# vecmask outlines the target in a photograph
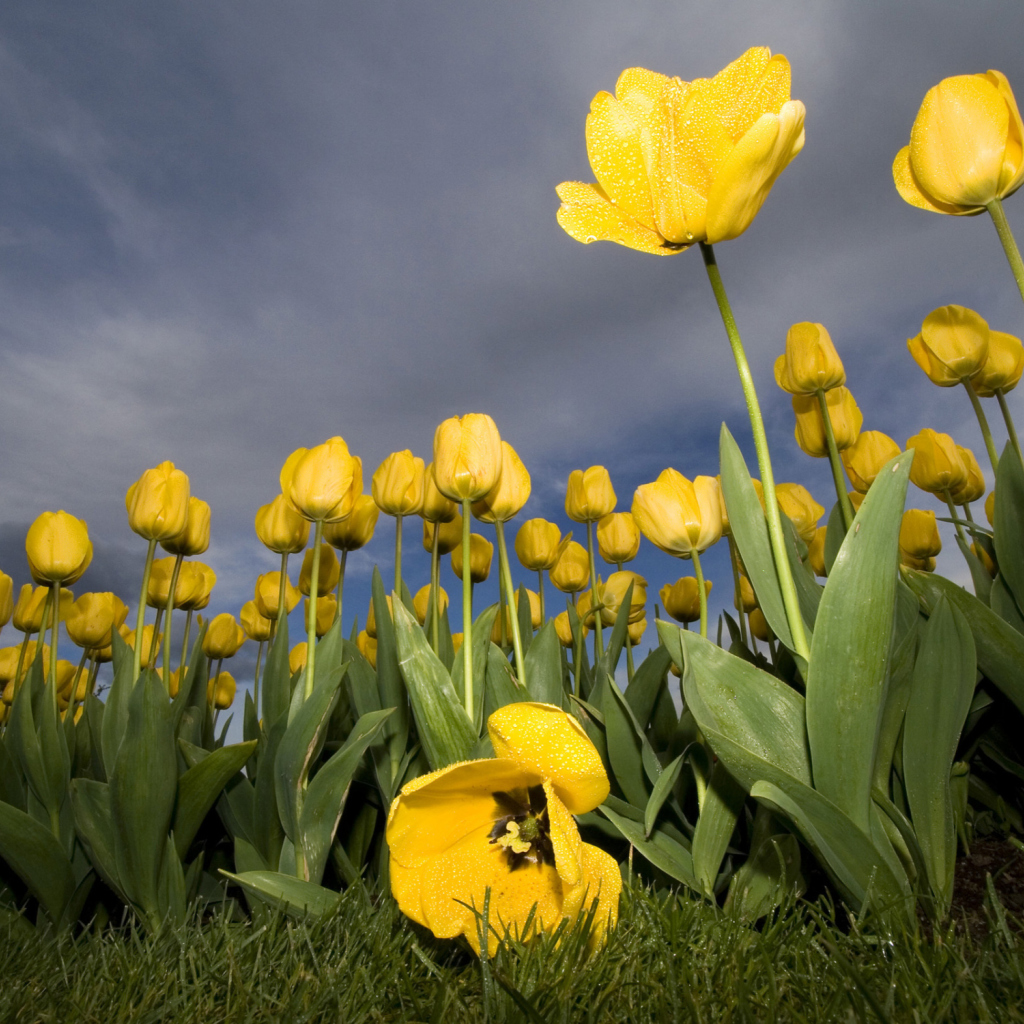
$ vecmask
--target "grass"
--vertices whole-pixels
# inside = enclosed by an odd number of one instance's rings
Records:
[[[437,941],[405,920],[389,899],[374,907],[361,889],[350,889],[331,919],[308,923],[263,914],[262,922],[241,921],[227,912],[149,937],[133,926],[71,938],[0,936],[0,1019],[10,1022],[92,1022],[112,1024],[327,1021],[460,1022],[834,1021],[1024,1021],[1024,968],[1020,937],[993,902],[990,907],[992,925],[984,939],[953,928],[928,940],[922,931],[879,932],[835,914],[827,902],[790,904],[756,930],[693,898],[626,887],[619,925],[605,948],[588,958],[583,929],[503,949],[484,964],[454,943]]]

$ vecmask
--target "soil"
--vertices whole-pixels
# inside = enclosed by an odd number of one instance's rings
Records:
[[[1024,929],[1024,854],[1004,839],[983,839],[972,844],[970,856],[959,857],[956,866],[951,915],[954,920],[962,923],[976,939],[984,938],[991,926],[991,911],[987,908],[986,875],[992,875],[996,893],[1005,910],[1009,925]]]

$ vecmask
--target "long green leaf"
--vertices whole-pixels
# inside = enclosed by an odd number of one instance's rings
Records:
[[[660,644],[636,669],[625,690],[625,697],[631,708],[638,723],[646,730],[651,723],[660,696],[667,688],[667,674],[672,661],[667,649]]]
[[[993,522],[995,552],[1000,574],[1016,601],[1018,607],[1024,608],[1024,468],[1012,446],[1008,441],[999,460],[996,476]]]
[[[536,634],[525,656],[527,685],[533,701],[564,707],[565,699],[563,684],[561,647],[555,629],[553,620],[549,620]]]
[[[77,778],[71,782],[71,793],[76,829],[98,874],[113,891],[127,901],[118,876],[114,842],[114,825],[108,784],[84,778]]]
[[[388,746],[391,782],[397,786],[396,778],[398,766],[407,749],[410,729],[410,717],[409,702],[405,689],[400,668],[393,621],[380,573],[375,565],[371,580],[371,590],[377,635],[376,672],[381,708],[393,707],[396,712],[385,722],[384,733]]]
[[[221,869],[221,874],[238,884],[250,895],[269,905],[293,914],[320,916],[327,914],[335,909],[340,899],[339,893],[314,883],[299,879],[294,876],[272,871],[250,871],[234,874]]]
[[[898,562],[898,535],[913,452],[904,453],[889,462],[880,472],[864,500],[836,558],[819,607],[806,684],[806,719],[815,788],[838,807],[866,834],[870,829],[872,780],[885,692],[886,669],[892,635]]]
[[[120,745],[128,722],[128,707],[133,687],[133,654],[116,630],[112,635],[113,682],[106,697],[101,734],[101,746],[104,765],[108,780],[112,774]]]
[[[605,685],[601,687],[602,699],[601,709],[604,716],[607,747],[613,776],[629,803],[639,809],[646,808],[649,798],[649,789],[645,775],[643,752],[643,745],[649,743],[633,717],[632,710],[613,679],[605,678]],[[604,673],[604,664],[598,666],[598,671]],[[660,765],[656,774],[660,776]]]
[[[59,840],[46,828],[26,813],[6,803],[0,803],[0,855],[22,880],[44,908],[47,915],[55,925],[61,921],[65,908],[75,892],[75,880],[71,865]]]
[[[606,803],[597,808],[645,859],[670,877],[683,883],[696,892],[700,892],[701,888],[694,875],[692,857],[689,851],[661,830],[657,829],[647,838],[643,825],[624,816],[611,809]]]
[[[644,812],[644,827],[645,835],[649,837],[662,807],[671,794],[680,775],[683,764],[683,757],[681,753],[666,766],[655,782]]]
[[[720,759],[714,766],[694,832],[691,849],[694,873],[706,895],[713,895],[721,864],[744,804],[746,791],[731,775]]]
[[[265,731],[269,730],[287,712],[291,694],[290,686],[291,674],[289,663],[289,642],[287,616],[278,621],[276,632],[268,650],[266,662],[262,676],[262,713]]]
[[[1024,634],[1024,616],[1001,574],[994,579],[990,581],[988,604],[997,615],[1019,633]]]

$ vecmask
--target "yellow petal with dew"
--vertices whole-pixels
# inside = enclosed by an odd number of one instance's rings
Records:
[[[581,874],[579,883],[570,889],[565,889],[562,904],[562,912],[564,917],[574,920],[582,913],[587,914],[596,899],[598,904],[593,921],[589,944],[591,950],[602,944],[609,929],[614,928],[617,921],[622,882],[619,865],[613,857],[598,847],[588,844],[581,844]]]
[[[984,77],[997,88],[1006,104],[1008,112],[1008,133],[999,182],[999,197],[1005,198],[1017,190],[1024,181],[1024,125],[1013,92],[1005,75],[995,70],[989,70]]]
[[[658,255],[671,255],[684,250],[687,246],[669,244],[656,232],[644,226],[612,204],[599,185],[576,182],[564,182],[556,190],[562,204],[556,214],[558,222],[569,235],[585,244],[603,240],[610,240],[634,249]]]
[[[892,167],[894,182],[897,190],[904,201],[913,206],[933,212],[962,216],[980,213],[984,208],[979,206],[968,208],[951,204],[940,203],[924,193],[914,176],[910,160],[910,146],[905,146],[897,154]]]
[[[549,834],[555,861],[555,867],[564,886],[575,886],[579,882],[581,875],[580,853],[582,844],[576,821],[562,802],[550,781],[545,781],[543,785],[547,803]]]

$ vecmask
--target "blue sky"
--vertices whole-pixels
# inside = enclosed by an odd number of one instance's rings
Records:
[[[77,588],[137,593],[146,544],[127,529],[123,493],[144,468],[170,458],[213,509],[213,542],[206,558],[220,576],[210,611],[238,611],[258,573],[276,567],[253,534],[254,511],[277,493],[277,471],[290,451],[340,433],[371,472],[390,451],[409,448],[429,461],[435,424],[460,412],[488,411],[533,474],[533,496],[519,519],[542,515],[569,528],[562,506],[567,472],[596,463],[608,466],[624,510],[634,489],[670,464],[688,476],[717,472],[716,441],[723,419],[753,457],[738,384],[698,252],[661,260],[610,244],[581,247],[557,227],[554,187],[563,180],[591,180],[582,132],[591,97],[633,64],[689,79],[712,74],[753,44],[790,57],[794,96],[807,104],[807,142],[744,237],[718,246],[718,258],[757,378],[779,479],[803,482],[830,507],[828,468],[795,448],[789,399],[773,385],[771,366],[793,321],[825,322],[842,355],[866,425],[903,440],[929,425],[984,453],[965,395],[932,387],[912,362],[904,344],[932,308],[955,301],[978,310],[997,329],[1024,334],[1022,307],[988,218],[944,218],[907,207],[894,191],[890,170],[927,88],[949,75],[1000,68],[1024,96],[1024,10],[1017,0],[947,4],[837,0],[833,3],[562,0],[557,4],[264,2],[34,4],[21,0],[0,9],[0,432],[0,567],[24,583],[23,531],[41,510],[63,508],[88,521],[97,559]],[[382,517],[376,540],[351,562],[345,611],[363,618],[372,564],[390,574],[392,525]],[[645,544],[635,565],[653,591],[688,570]],[[428,558],[408,543],[405,574],[413,591],[427,580]],[[719,606],[728,587],[722,551],[706,559]],[[1024,199],[1005,207],[1018,236],[1024,235]],[[255,652],[237,658],[242,678]]]

